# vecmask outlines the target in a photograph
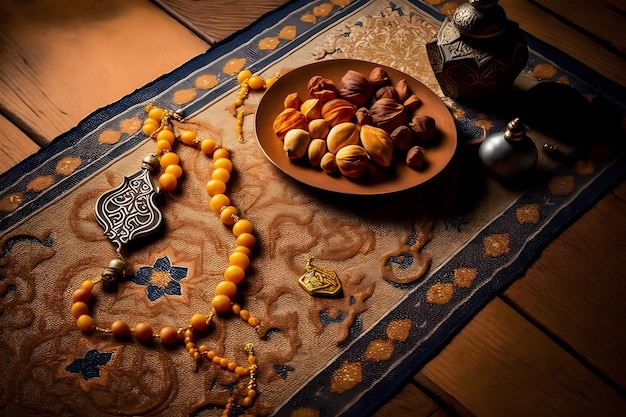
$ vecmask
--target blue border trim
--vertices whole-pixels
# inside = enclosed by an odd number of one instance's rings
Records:
[[[305,384],[271,416],[286,417],[297,408],[305,405],[318,408],[322,416],[360,417],[372,414],[395,393],[401,382],[405,382],[416,373],[495,296],[523,274],[530,262],[536,258],[546,245],[598,199],[626,177],[626,156],[598,168],[598,173],[593,176],[575,176],[575,189],[572,196],[551,196],[554,204],[543,204],[545,197],[550,195],[547,186],[533,189],[521,197],[479,232],[452,257],[412,288],[404,299],[373,326],[353,340],[350,345],[328,363],[327,367]],[[394,361],[368,362],[363,359],[370,342],[374,340],[386,340],[386,327],[393,321],[423,316],[423,324],[403,342],[394,342],[394,358],[401,358]],[[455,288],[455,293],[451,301],[445,305],[428,305],[425,300],[426,289],[436,283],[451,282],[455,268],[473,267],[478,270],[477,277],[470,288]],[[362,364],[362,374],[378,381],[371,385],[359,386],[340,394],[332,393],[329,386],[333,373],[345,362]],[[492,258],[484,257],[483,241],[486,236],[506,232],[510,237],[510,254]],[[521,224],[515,220],[515,210],[528,203],[537,203],[540,207],[540,215],[543,220],[540,224]],[[445,317],[440,321],[429,324],[430,317]],[[344,410],[345,404],[350,404],[350,409]],[[562,175],[575,175],[565,171]]]

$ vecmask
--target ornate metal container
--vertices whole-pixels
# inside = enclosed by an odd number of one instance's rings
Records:
[[[497,4],[499,0],[471,0],[457,7],[452,19],[446,18],[436,36],[426,46],[430,62],[436,77],[444,93],[453,98],[480,98],[494,95],[510,87],[525,65],[528,59],[528,49],[525,37],[518,24],[507,19],[504,9]]]

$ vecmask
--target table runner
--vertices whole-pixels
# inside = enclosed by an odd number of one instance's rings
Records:
[[[489,134],[501,131],[523,102],[517,98],[504,105],[461,103],[443,97],[428,63],[424,46],[435,34],[443,17],[436,5],[404,1],[293,1],[178,69],[95,113],[0,178],[1,305],[0,406],[7,415],[219,415],[231,394],[240,400],[246,384],[212,363],[200,362],[196,369],[185,350],[79,332],[70,311],[72,291],[107,265],[115,253],[95,219],[93,206],[98,196],[138,169],[141,159],[155,147],[139,130],[148,102],[170,109],[183,108],[200,136],[216,138],[231,151],[236,170],[229,192],[233,201],[254,225],[258,245],[240,302],[262,322],[258,333],[236,318],[222,318],[202,341],[219,354],[245,363],[244,344],[253,342],[258,359],[258,397],[249,414],[290,416],[329,415],[363,416],[371,413],[443,346],[490,299],[520,276],[548,241],[624,176],[625,162],[612,142],[591,137],[592,146],[577,147],[566,141],[559,145],[571,156],[557,159],[541,154],[537,177],[527,184],[504,184],[489,176],[476,161],[477,145]],[[407,192],[383,196],[353,197],[320,191],[296,182],[271,165],[254,139],[252,114],[244,119],[244,143],[238,142],[231,107],[238,91],[235,73],[244,68],[267,77],[320,59],[355,58],[391,66],[413,76],[441,96],[457,121],[459,148],[449,167],[433,180]],[[178,148],[186,173],[179,190],[161,200],[166,224],[157,236],[134,248],[127,258],[135,270],[161,270],[168,282],[142,279],[138,272],[111,293],[99,293],[91,309],[97,322],[109,323],[120,317],[133,324],[144,320],[156,326],[182,326],[193,312],[206,312],[234,239],[209,210],[204,185],[212,163],[190,147]],[[541,82],[568,84],[610,115],[623,115],[624,90],[554,49],[528,36],[532,56],[516,84],[522,92]],[[310,254],[314,264],[337,272],[343,286],[343,298],[312,298],[297,284]],[[531,126],[529,133],[538,146],[560,140]],[[262,93],[251,93],[245,108],[252,113]],[[236,405],[234,415],[247,412]]]

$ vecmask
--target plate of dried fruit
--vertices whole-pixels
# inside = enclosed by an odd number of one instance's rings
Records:
[[[255,131],[258,142],[265,155],[275,166],[294,179],[315,188],[344,194],[361,195],[377,195],[393,193],[415,187],[433,178],[445,168],[453,157],[457,144],[456,126],[448,109],[436,94],[419,81],[393,68],[369,62],[349,59],[336,59],[316,62],[292,70],[280,77],[265,93],[259,103],[255,116]]]

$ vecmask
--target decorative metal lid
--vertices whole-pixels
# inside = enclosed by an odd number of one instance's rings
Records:
[[[497,4],[499,0],[470,0],[470,2],[462,4],[457,8],[454,14],[453,19],[454,24],[462,35],[474,38],[490,38],[503,33],[506,28],[507,21],[506,14],[503,8]]]

